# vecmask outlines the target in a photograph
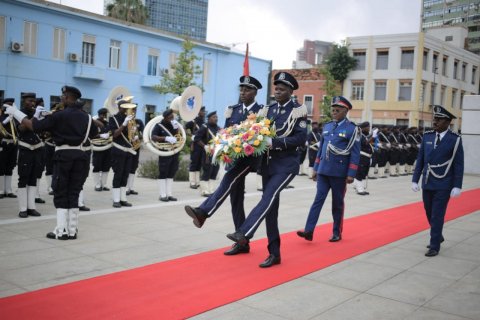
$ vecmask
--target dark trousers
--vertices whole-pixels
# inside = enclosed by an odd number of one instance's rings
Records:
[[[112,185],[113,189],[114,188],[126,187],[131,164],[132,160],[133,154],[118,149],[112,146],[111,162],[111,166],[114,173]]]
[[[136,171],[139,165],[140,149],[136,150],[136,155],[133,155],[132,160],[132,161],[131,165],[129,174],[135,174]]]
[[[318,151],[311,148],[309,148],[308,151],[309,167],[313,168]]]
[[[190,158],[191,162],[190,161],[189,171],[192,172],[200,171],[202,166],[202,153],[203,149],[196,143],[191,144],[193,145],[191,152]]]
[[[45,147],[45,174],[47,175],[51,175],[53,174],[53,170],[54,160],[53,160],[55,152],[55,146],[53,146],[46,144]]]
[[[379,168],[385,167],[387,162],[388,162],[388,157],[389,151],[385,149],[379,149],[377,155],[377,163]]]
[[[24,188],[28,185],[29,186],[36,186],[37,179],[41,174],[43,170],[43,148],[39,148],[34,150],[19,148],[18,159],[18,173],[19,177],[18,184],[18,188]]]
[[[158,160],[159,174],[158,179],[173,179],[175,175],[178,170],[179,164],[179,155],[178,153],[171,156],[167,156],[165,157],[159,156]]]
[[[361,154],[359,165],[356,174],[355,178],[360,181],[364,180],[367,177],[370,166],[371,160],[372,159],[362,155]]]
[[[450,197],[450,190],[426,190],[424,189],[422,194],[423,198],[424,206],[427,218],[431,228],[430,233],[430,248],[434,250],[440,250],[440,243],[443,238],[442,234],[445,214]]]
[[[62,208],[67,209],[74,208],[78,208],[78,197],[86,178],[85,172],[89,170],[89,156],[84,152],[79,150],[74,151],[66,150],[56,151],[54,158],[54,170],[52,182],[52,188],[54,191],[54,204],[56,208]]]
[[[1,145],[3,150],[1,151],[0,152],[0,176],[12,176],[13,172],[13,170],[17,164],[17,147],[15,144],[11,143],[7,144],[8,143],[2,143]]]
[[[278,173],[270,175],[267,173],[262,174],[263,192],[260,202],[255,206],[246,218],[239,230],[247,239],[251,239],[264,218],[266,221],[266,225],[268,241],[268,252],[278,257],[280,256],[280,236],[278,226],[278,215],[280,196],[280,192],[292,181],[296,174],[288,173]]]
[[[112,149],[106,149],[108,150],[100,151],[93,151],[92,161],[93,167],[93,172],[107,172],[110,170],[111,162],[111,157]]]
[[[209,157],[208,162],[206,156],[205,152],[202,156],[202,170],[201,179],[202,181],[215,180],[218,174],[220,166],[217,164],[213,164],[212,161],[212,157]]]
[[[330,189],[332,190],[332,206],[333,228],[333,235],[341,236],[343,228],[344,204],[344,197],[346,190],[346,177],[335,177],[317,174],[317,189],[315,199],[310,209],[308,217],[306,222],[305,231],[313,231],[315,228],[317,223],[325,200]]]

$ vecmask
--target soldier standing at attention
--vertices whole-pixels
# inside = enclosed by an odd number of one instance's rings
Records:
[[[0,120],[5,129],[6,136],[3,137],[1,141],[0,162],[0,199],[5,197],[12,198],[18,198],[12,191],[12,178],[13,170],[17,164],[17,145],[13,138],[18,136],[16,128],[17,125],[12,116],[4,113],[0,116]],[[3,108],[14,105],[14,98],[7,98],[3,100]],[[13,126],[10,124],[13,123]]]
[[[324,125],[323,136],[315,163],[313,180],[317,182],[317,191],[307,219],[304,231],[298,231],[297,235],[309,241],[312,241],[314,232],[322,207],[330,189],[332,190],[332,201],[333,233],[329,241],[336,242],[342,240],[342,235],[344,212],[344,198],[346,190],[346,185],[352,183],[357,172],[360,156],[360,132],[356,125],[346,118],[348,112],[352,107],[351,103],[345,98],[341,96],[337,96],[332,99],[331,109],[333,121],[329,122]]]
[[[186,123],[185,125],[185,129],[189,130],[191,134],[191,153],[190,158],[191,162],[189,168],[189,176],[190,188],[195,189],[199,188],[200,176],[200,172],[202,165],[202,150],[198,145],[194,143],[196,133],[205,122],[205,115],[206,111],[204,106],[202,106],[197,117],[193,120]]]
[[[445,214],[450,197],[456,197],[460,196],[462,187],[464,168],[464,157],[462,141],[460,136],[448,129],[452,120],[457,118],[441,106],[437,105],[433,108],[434,115],[433,122],[433,130],[425,132],[417,158],[415,170],[412,179],[412,189],[415,193],[420,190],[418,183],[421,175],[422,177],[422,194],[424,206],[427,218],[431,228],[430,233],[430,242],[425,256],[430,257],[438,255],[441,244],[445,239],[442,234]]]
[[[93,175],[95,186],[95,191],[101,192],[102,191],[107,191],[111,190],[107,186],[107,179],[111,164],[111,143],[110,146],[105,150],[99,151],[93,150],[92,162],[93,164]],[[97,121],[99,121],[104,125],[100,130],[99,138],[106,140],[110,138],[110,131],[107,119],[108,111],[106,108],[102,108],[97,111],[98,116]]]
[[[358,125],[361,131],[360,142],[361,147],[360,156],[359,166],[353,183],[357,194],[362,195],[369,195],[369,192],[367,190],[367,186],[368,172],[370,168],[373,152],[373,148],[370,143],[371,136],[369,136],[370,132],[370,122],[364,122]]]

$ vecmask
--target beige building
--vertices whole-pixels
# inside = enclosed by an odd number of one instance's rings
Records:
[[[479,56],[463,49],[460,45],[465,41],[468,32],[464,27],[438,28],[433,32],[390,35],[368,36],[347,38],[346,42],[351,53],[358,61],[356,69],[350,72],[344,83],[344,95],[350,98],[354,107],[349,117],[355,121],[369,121],[374,124],[384,124],[418,126],[431,126],[431,105],[439,104],[445,107],[459,118],[454,125],[455,130],[461,127],[461,113],[463,96],[479,93],[480,65]]]

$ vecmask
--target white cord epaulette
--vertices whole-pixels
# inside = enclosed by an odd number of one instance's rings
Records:
[[[432,133],[436,133],[435,132],[434,130],[430,130],[425,132],[423,133],[425,134]]]
[[[228,106],[225,110],[224,115],[226,119],[230,118],[232,115],[234,106]]]
[[[262,106],[262,108],[258,111],[257,116],[258,117],[267,117],[269,108],[269,106]]]
[[[308,110],[306,106],[307,105],[301,104],[303,105],[293,108],[292,113],[292,117],[295,119],[303,117],[306,117],[308,114]]]
[[[456,156],[456,152],[460,143],[461,138],[458,134],[456,140],[455,145],[453,150],[451,158],[445,162],[441,164],[431,165],[429,162],[427,165],[427,170],[425,180],[425,184],[428,183],[428,179],[430,175],[431,175],[438,179],[443,179],[448,173],[455,157]],[[446,168],[443,174],[438,174],[433,171],[434,168],[440,168],[445,167],[446,165]]]

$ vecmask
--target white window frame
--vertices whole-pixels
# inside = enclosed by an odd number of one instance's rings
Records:
[[[364,99],[365,87],[365,83],[362,79],[362,81],[358,80],[352,80],[351,86],[352,86],[351,100],[363,101]]]
[[[32,55],[36,55],[37,53],[37,43],[38,25],[37,23],[29,21],[24,21],[24,49],[23,53],[25,54]]]
[[[84,34],[83,36],[82,49],[82,62],[83,64],[94,65],[95,63],[95,44],[96,40],[95,36],[91,35]]]
[[[151,48],[149,48],[149,50],[147,60],[147,75],[152,76],[157,76],[159,71],[158,64],[160,54],[159,50]],[[150,63],[154,61],[150,61],[155,59],[154,63]]]
[[[399,101],[411,101],[412,99],[412,80],[399,80],[398,102]]]
[[[65,60],[65,54],[66,34],[66,30],[62,28],[59,28],[55,27],[53,33],[53,37],[52,58],[58,60]]]
[[[134,72],[138,71],[138,45],[133,43],[129,43],[128,52],[128,70]]]
[[[385,80],[375,80],[374,83],[374,100],[377,101],[386,101],[387,95],[387,81]],[[384,88],[384,97],[380,99],[379,98],[377,94],[378,89],[382,89],[380,88]],[[379,84],[385,84],[380,86],[379,85]]]
[[[354,70],[366,70],[366,51],[362,50],[358,50],[360,51],[354,51],[353,53],[353,57],[358,61]],[[359,63],[362,60],[357,58],[358,57],[363,57],[363,65]]]
[[[415,51],[414,48],[402,48],[401,51],[401,62],[400,69],[402,69],[413,70],[414,66]],[[408,52],[408,56],[410,59],[407,60],[407,56],[406,55]],[[410,57],[411,54],[411,58]]]
[[[314,97],[313,95],[304,95],[303,98],[303,103],[307,108],[307,114],[308,116],[312,116],[313,115],[313,111]],[[307,101],[307,99],[311,99],[312,100]]]
[[[379,70],[388,70],[389,58],[389,51],[387,50],[377,50],[376,65],[376,69]],[[378,64],[383,64],[381,63],[385,63],[385,65],[380,65]],[[380,56],[382,60],[379,60]]]
[[[122,41],[110,39],[109,58],[109,68],[114,69],[120,69],[121,48],[121,42]]]

